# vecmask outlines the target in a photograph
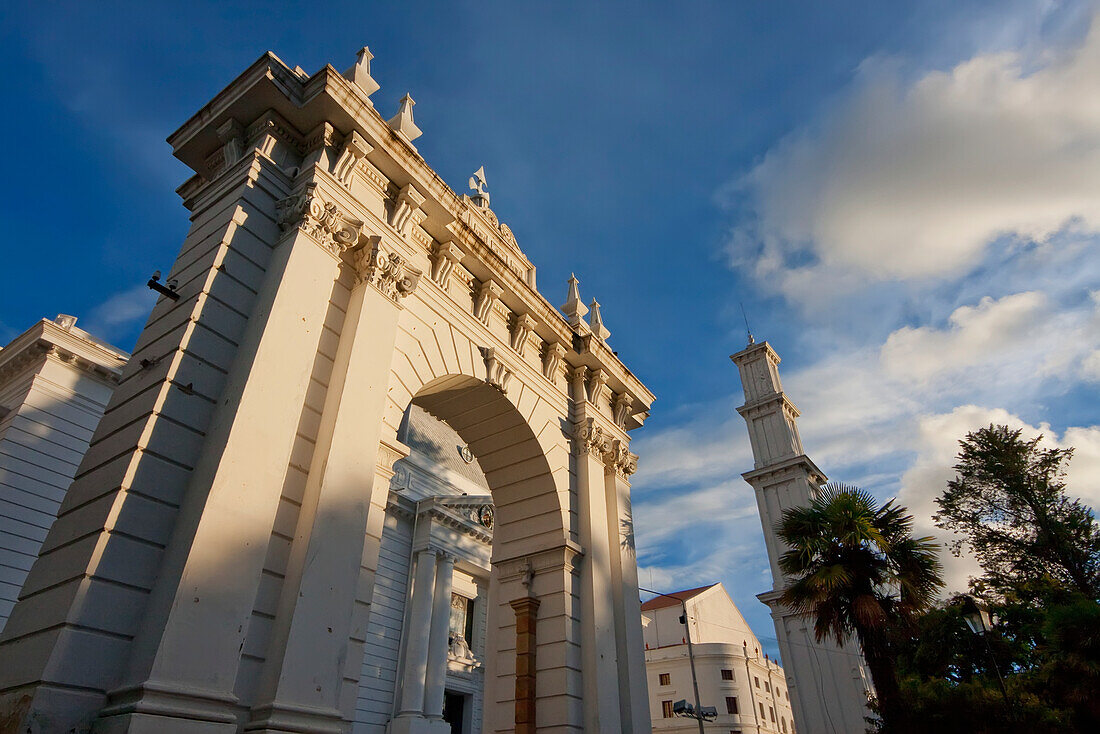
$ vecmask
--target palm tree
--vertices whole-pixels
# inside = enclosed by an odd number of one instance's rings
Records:
[[[787,510],[777,526],[777,534],[790,548],[780,557],[779,566],[790,581],[780,600],[790,608],[812,617],[817,641],[831,637],[841,644],[853,633],[860,644],[877,693],[878,708],[885,730],[904,732],[911,728],[906,720],[887,636],[893,625],[912,623],[915,615],[931,607],[943,582],[942,570],[933,538],[912,538],[913,517],[891,500],[881,506],[867,491],[848,485],[829,482],[807,506]]]

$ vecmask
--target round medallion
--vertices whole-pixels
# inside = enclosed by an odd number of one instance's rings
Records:
[[[494,517],[494,508],[490,505],[483,505],[478,512],[478,518],[482,525],[489,529],[493,529]]]
[[[465,463],[469,464],[474,461],[474,456],[472,451],[468,445],[464,445],[459,448],[459,452],[461,457]]]

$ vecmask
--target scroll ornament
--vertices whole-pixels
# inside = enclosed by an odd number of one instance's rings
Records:
[[[610,435],[591,418],[587,418],[584,422],[577,425],[575,431],[575,448],[578,455],[588,454],[601,459],[612,449],[612,441]]]
[[[360,279],[368,282],[397,304],[415,290],[422,274],[420,270],[413,268],[403,256],[395,252],[387,252],[381,245],[381,238],[376,237],[372,243],[355,252],[355,260]]]
[[[336,204],[322,200],[313,187],[309,187],[305,192],[288,197],[276,203],[279,227],[284,231],[295,228],[310,236],[336,257],[340,257],[343,252],[357,243],[363,223],[340,212]]]
[[[630,452],[625,443],[617,439],[612,438],[611,434],[595,423],[595,419],[589,418],[582,423],[577,425],[574,433],[575,443],[575,451],[579,456],[587,453],[601,460],[607,468],[611,469],[624,478],[634,473],[637,469],[638,456]]]

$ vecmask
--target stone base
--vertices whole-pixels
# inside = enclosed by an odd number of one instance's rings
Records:
[[[205,721],[193,719],[135,712],[111,716],[97,720],[93,728],[94,734],[235,734],[237,727],[236,723]]]
[[[450,734],[451,728],[448,723],[439,718],[430,718],[417,714],[400,716],[389,722],[387,728],[387,734]]]

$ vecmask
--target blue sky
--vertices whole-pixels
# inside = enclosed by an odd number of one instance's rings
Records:
[[[641,583],[662,590],[723,581],[768,649],[775,651],[770,619],[754,595],[771,587],[754,498],[738,475],[751,467],[736,371],[727,356],[744,345],[743,304],[755,333],[780,351],[786,391],[801,409],[805,449],[832,478],[861,484],[882,497],[900,495],[928,531],[932,499],[947,480],[958,437],[992,420],[1028,427],[1076,450],[1070,486],[1095,505],[1100,497],[1100,103],[1100,26],[1087,2],[932,2],[424,3],[10,3],[0,10],[0,45],[9,107],[0,124],[10,149],[0,202],[6,224],[0,285],[0,344],[42,317],[71,312],[88,330],[125,348],[132,346],[153,300],[142,284],[152,270],[169,268],[188,224],[174,189],[188,176],[163,139],[266,49],[311,73],[327,62],[346,69],[363,43],[372,48],[376,107],[389,117],[406,90],[415,97],[419,152],[458,191],[475,168],[484,164],[495,209],[539,269],[540,288],[554,303],[563,303],[569,272],[579,275],[582,296],[600,300],[613,347],[658,396],[651,418],[633,441],[642,458],[634,487]],[[969,566],[952,562],[951,583],[960,588]]]

